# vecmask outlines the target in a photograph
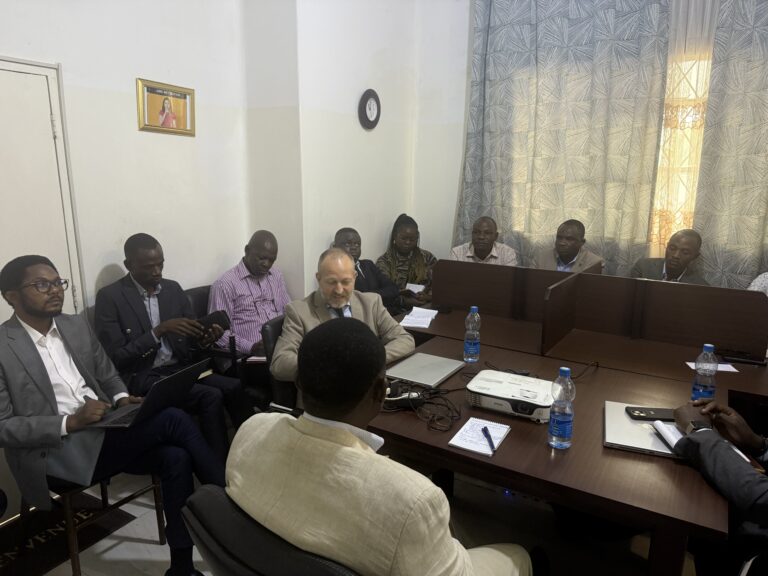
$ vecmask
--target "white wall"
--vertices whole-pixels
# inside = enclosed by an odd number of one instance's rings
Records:
[[[385,250],[394,219],[402,212],[407,212],[419,221],[423,246],[445,257],[450,248],[463,149],[470,0],[298,0],[299,80],[306,292],[312,289],[316,257],[331,242],[334,231],[343,226],[356,227],[363,238],[363,257],[375,259]],[[357,106],[361,95],[368,87],[377,90],[383,111],[377,128],[365,132],[357,118]]]
[[[122,244],[129,234],[142,230],[156,236],[165,247],[167,275],[189,287],[210,282],[236,262],[249,235],[259,227],[274,230],[281,246],[278,261],[294,298],[313,288],[316,257],[339,227],[350,225],[362,232],[364,257],[375,258],[384,251],[393,219],[405,210],[419,221],[423,246],[444,257],[450,247],[463,148],[470,0],[139,0],[129,3],[88,0],[5,0],[0,6],[0,55],[62,64],[65,104],[87,303],[92,304],[97,289],[122,275]],[[192,138],[137,131],[135,84],[137,76],[196,89],[197,136]],[[357,120],[358,97],[369,87],[377,90],[382,102],[382,118],[376,130],[365,132]]]
[[[246,109],[246,195],[248,199],[249,231],[268,228],[277,236],[279,248],[277,265],[284,274],[290,296],[296,298],[303,297],[305,284],[303,261],[304,255],[304,223],[306,217],[303,212],[300,131],[297,26],[296,0],[244,0],[241,23],[243,42]]]
[[[305,274],[307,292],[313,288],[317,256],[332,242],[334,231],[343,226],[356,227],[363,238],[363,257],[375,260],[384,250],[387,236],[396,215],[404,210],[410,190],[415,98],[415,30],[413,1],[355,0],[299,0],[298,21],[301,124],[301,155],[305,220],[304,224]],[[378,126],[372,131],[365,131],[358,121],[357,108],[362,93],[369,88],[375,89],[380,97],[382,113]]]
[[[419,0],[416,5],[416,24],[419,34],[416,49],[416,65],[419,72],[416,90],[417,128],[414,148],[412,193],[409,207],[419,224],[422,247],[431,251],[439,258],[447,258],[450,252],[458,198],[461,182],[465,135],[466,101],[468,90],[468,77],[471,54],[471,0]]]
[[[121,275],[122,244],[129,235],[140,230],[155,235],[163,245],[167,261],[166,274],[188,287],[211,282],[218,274],[235,263],[248,236],[248,214],[241,209],[246,200],[245,167],[244,83],[239,0],[196,1],[178,0],[119,2],[36,0],[5,0],[0,6],[0,54],[7,57],[62,64],[65,107],[87,303],[92,305],[97,288]],[[197,136],[193,138],[137,131],[135,78],[139,77],[195,88]]]

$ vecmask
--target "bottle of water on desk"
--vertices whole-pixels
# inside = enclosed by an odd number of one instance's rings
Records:
[[[480,347],[480,331],[481,321],[477,306],[471,306],[470,311],[466,318],[465,323],[464,354],[464,361],[468,363],[475,363],[479,361]]]
[[[572,441],[573,423],[574,415],[573,402],[576,392],[574,383],[571,379],[570,369],[562,366],[559,370],[559,375],[552,385],[552,394],[554,401],[551,407],[549,424],[548,443],[551,447],[558,449],[565,449],[570,448]]]
[[[703,399],[713,399],[715,391],[715,377],[718,367],[718,360],[714,353],[714,346],[711,344],[704,344],[702,353],[697,358],[695,362],[695,374],[692,387],[692,400]]]

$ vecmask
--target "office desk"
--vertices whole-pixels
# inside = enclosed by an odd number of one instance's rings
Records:
[[[539,354],[542,326],[540,322],[536,322],[520,320],[481,313],[481,343],[492,346],[535,354]],[[468,311],[461,309],[448,312],[438,313],[428,328],[407,329],[412,332],[432,336],[440,336],[463,341],[465,329],[465,321]]]
[[[697,471],[678,461],[603,447],[604,401],[611,400],[641,405],[678,406],[690,398],[690,383],[600,368],[576,380],[574,439],[572,448],[563,452],[550,449],[547,444],[547,426],[469,407],[461,390],[449,395],[461,409],[461,418],[449,432],[432,431],[412,413],[380,414],[368,428],[385,438],[388,451],[471,476],[560,504],[651,531],[652,541],[650,560],[651,574],[680,575],[688,535],[721,538],[727,534],[728,503],[704,481]],[[471,415],[499,420],[511,425],[511,431],[492,458],[448,446],[448,441]],[[554,379],[561,360],[495,348],[485,344],[481,350],[481,365],[468,369],[474,371],[484,368],[483,363],[488,361],[501,368],[526,369],[544,379]],[[436,337],[419,347],[418,351],[460,359],[461,347],[455,340]],[[440,386],[446,389],[465,387],[467,380],[460,372]],[[569,363],[577,374],[583,364]],[[721,386],[717,393],[724,398],[727,391]]]

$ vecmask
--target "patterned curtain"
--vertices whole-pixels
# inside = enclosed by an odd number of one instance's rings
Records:
[[[557,225],[568,217],[582,220],[586,226],[588,248],[604,256],[608,273],[627,274],[635,260],[646,255],[659,140],[662,124],[668,29],[667,0],[474,0],[475,27],[464,172],[454,239],[456,244],[470,240],[473,220],[484,214],[496,218],[504,240],[516,249],[527,264],[536,247],[552,243]]]
[[[693,227],[694,212],[703,140],[718,0],[672,0],[670,4],[670,21],[668,63],[663,122],[651,224],[649,256],[662,257],[669,239],[675,231]]]
[[[703,235],[702,268],[711,284],[743,289],[758,273],[768,269],[768,0],[721,0],[716,29],[710,87],[694,222],[696,228]]]

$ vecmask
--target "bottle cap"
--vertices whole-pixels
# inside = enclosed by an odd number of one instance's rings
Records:
[[[567,377],[570,378],[571,372],[570,368],[568,367],[560,367],[559,370],[559,376],[563,377]]]
[[[470,313],[478,313],[478,307],[476,306],[471,306],[470,309]]]
[[[713,344],[704,344],[703,347],[703,351],[706,352],[714,352],[714,350],[715,348]]]

